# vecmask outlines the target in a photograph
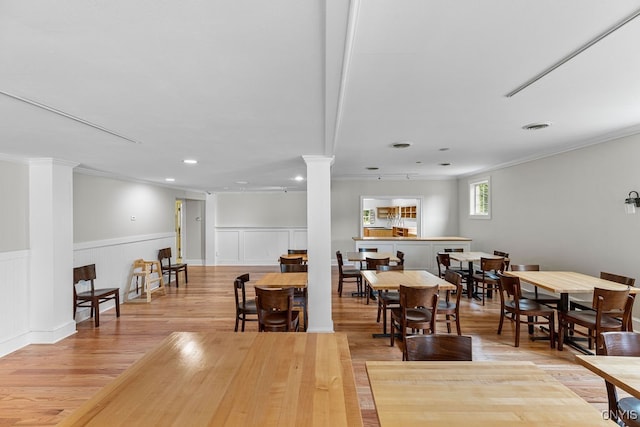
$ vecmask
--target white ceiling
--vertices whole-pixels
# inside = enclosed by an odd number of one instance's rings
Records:
[[[358,1],[264,0],[63,0],[52,2],[29,0],[0,0],[0,155],[7,157],[49,157],[81,163],[79,167],[103,172],[108,175],[165,184],[165,177],[173,177],[177,188],[206,191],[305,189],[291,178],[307,170],[302,155],[335,155],[332,178],[431,179],[461,176],[594,143],[640,131],[640,18],[634,19],[512,97],[505,95],[640,10],[640,0],[454,0],[362,0]],[[521,126],[535,122],[552,122],[546,130],[524,131]],[[390,143],[412,141],[410,149],[392,149]],[[183,165],[185,158],[198,159],[198,166]]]

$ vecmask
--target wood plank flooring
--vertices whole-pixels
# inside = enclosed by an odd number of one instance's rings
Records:
[[[154,295],[151,304],[124,304],[118,320],[113,309],[101,314],[101,326],[95,329],[91,320],[78,323],[78,333],[53,345],[30,345],[0,359],[0,426],[55,425],[101,388],[117,376],[173,331],[233,331],[234,315],[233,278],[248,271],[253,283],[264,273],[277,271],[277,267],[206,267],[190,266],[188,286],[181,281],[181,287],[168,286],[166,296]],[[507,322],[501,336],[496,335],[500,303],[489,301],[485,307],[463,297],[461,314],[462,332],[473,337],[473,360],[530,360],[552,375],[600,410],[606,410],[606,391],[602,380],[574,362],[575,351],[566,347],[563,352],[550,349],[547,341],[529,341],[524,326],[520,348],[514,348],[513,326]],[[337,296],[337,269],[333,271],[333,317],[335,331],[347,332],[362,413],[365,426],[377,426],[378,422],[368,383],[364,362],[368,360],[401,360],[401,350],[389,346],[389,339],[373,339],[371,334],[382,331],[376,320],[376,304],[365,305],[364,299],[350,297],[351,287],[346,283],[342,299]],[[257,331],[256,322],[248,322],[247,330]],[[149,398],[162,399],[162,389]],[[248,286],[249,294],[253,297],[252,286]],[[438,332],[447,332],[443,324]]]

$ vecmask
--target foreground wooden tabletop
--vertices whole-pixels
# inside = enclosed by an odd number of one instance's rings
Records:
[[[290,287],[299,288],[306,288],[308,280],[308,273],[304,272],[289,272],[285,273],[277,272],[268,272],[254,283],[254,286],[265,287],[271,287],[286,288]]]
[[[604,379],[615,385],[635,397],[640,399],[640,357],[612,356],[606,356],[576,355],[576,361]]]
[[[530,426],[534,427],[579,425],[584,426],[616,426],[612,421],[604,419],[603,414],[562,384],[530,362],[505,362],[493,361],[471,362],[380,362],[368,361],[366,367],[381,426],[407,426],[411,425],[446,426]]]
[[[62,422],[62,426],[316,426],[362,426],[362,421],[347,340],[345,334],[263,333],[232,333],[222,332],[202,333],[174,332],[161,343]]]

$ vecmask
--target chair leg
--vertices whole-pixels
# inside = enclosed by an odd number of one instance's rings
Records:
[[[117,317],[120,317],[120,307],[119,296],[119,292],[115,295],[115,299],[116,311]]]
[[[520,335],[520,328],[521,324],[520,320],[520,316],[516,316],[516,321],[515,340],[515,347],[519,347]]]
[[[236,313],[235,325],[234,332],[238,332],[239,320],[239,313]],[[243,321],[243,325],[244,327],[244,323]]]
[[[338,287],[338,291],[340,299],[342,297],[342,293],[343,281],[341,277],[339,278]]]
[[[381,313],[383,305],[382,300],[382,298],[380,298],[379,297],[378,302],[377,318],[376,322],[380,322]]]
[[[550,346],[552,349],[555,348],[555,323],[554,319],[555,317],[553,314],[549,316],[549,324]]]
[[[565,329],[565,324],[564,320],[561,315],[559,315],[558,324],[557,349],[560,351],[564,350],[563,349],[563,344]]]
[[[448,314],[445,316],[446,320],[447,331],[450,335],[451,331],[451,318],[449,314]]]
[[[457,333],[458,336],[462,335],[461,332],[461,328],[460,323],[459,316],[456,312],[455,318]]]
[[[498,329],[497,334],[500,335],[502,330],[504,319],[504,315],[505,317],[504,311],[501,309],[499,324],[499,325]]]
[[[98,299],[93,299],[92,302],[92,312],[95,311],[94,318],[95,323],[95,327],[99,327],[99,303]]]

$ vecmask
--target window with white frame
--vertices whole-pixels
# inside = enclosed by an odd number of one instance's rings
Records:
[[[471,218],[486,219],[491,219],[490,186],[490,179],[486,176],[485,178],[477,179],[469,182],[469,194],[470,198],[469,209],[469,214]]]

